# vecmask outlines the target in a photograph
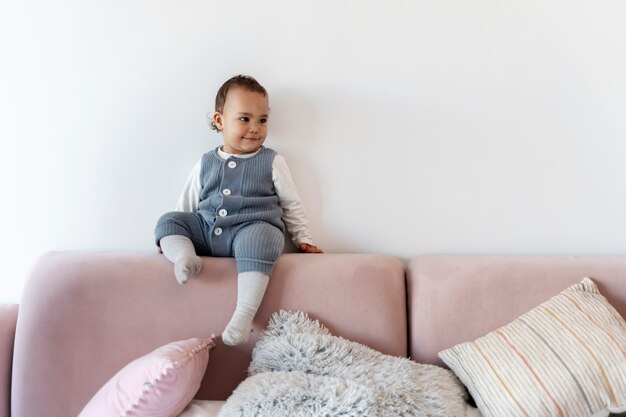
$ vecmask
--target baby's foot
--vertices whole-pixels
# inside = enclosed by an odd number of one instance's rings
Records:
[[[252,321],[242,315],[235,313],[223,332],[222,335],[222,339],[226,345],[233,346],[239,345],[247,342],[252,331]]]
[[[199,257],[194,255],[192,256],[184,256],[177,260],[174,265],[175,275],[177,280],[180,284],[184,284],[188,281],[190,277],[199,274],[202,268],[202,259]]]

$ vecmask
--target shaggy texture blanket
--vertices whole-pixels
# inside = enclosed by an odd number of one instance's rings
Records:
[[[431,365],[419,364],[408,359],[389,356],[357,343],[333,335],[321,324],[308,318],[303,312],[281,312],[273,314],[267,329],[255,346],[248,378],[242,382],[229,398],[220,412],[219,417],[316,417],[320,416],[365,417],[409,416],[422,417],[448,417],[465,416],[465,390],[453,373],[445,369]]]

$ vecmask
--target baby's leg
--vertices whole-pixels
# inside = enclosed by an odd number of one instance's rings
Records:
[[[238,277],[238,289],[236,309],[232,318],[223,332],[222,337],[224,343],[231,346],[241,344],[247,341],[252,330],[252,323],[263,298],[274,264],[284,247],[284,236],[281,230],[267,223],[255,223],[239,230],[233,241],[233,250],[237,261]]]
[[[252,322],[261,303],[269,280],[269,276],[257,271],[249,271],[238,274],[238,288],[236,309],[230,321],[222,334],[222,339],[225,344],[232,346],[241,344],[247,341],[252,330]]]
[[[202,259],[196,255],[194,246],[191,240],[185,236],[179,235],[164,236],[160,241],[160,245],[164,255],[169,260],[174,264],[174,269],[176,278],[179,283],[183,284],[187,282],[189,278],[200,273],[202,266]]]
[[[196,255],[196,245],[200,245],[201,250],[206,250],[206,244],[203,244],[204,240],[203,228],[205,225],[201,217],[197,213],[181,212],[171,212],[163,215],[159,220],[155,229],[155,238],[156,242],[161,248],[165,257],[174,264],[174,270],[177,281],[182,284],[186,283],[190,277],[196,275],[201,271],[202,265],[202,259]]]

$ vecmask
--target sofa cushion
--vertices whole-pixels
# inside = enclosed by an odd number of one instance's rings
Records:
[[[460,344],[441,352],[440,356],[466,385],[485,417],[510,416],[593,416],[626,411],[626,322],[601,294],[593,281],[585,278],[512,322],[472,342]]]
[[[79,417],[98,417],[121,416],[148,417],[175,417],[187,406],[197,392],[205,372],[209,357],[209,351],[214,345],[213,340],[193,338],[186,340],[173,342],[159,348],[152,352],[129,363],[115,375],[98,391],[81,412]]]
[[[192,400],[178,417],[217,417],[219,413],[225,402],[225,401],[197,400]]]
[[[471,341],[508,323],[586,276],[592,277],[602,293],[622,316],[626,318],[626,286],[623,281],[626,276],[626,256],[496,256],[474,255],[419,255],[408,261],[407,280],[409,323],[409,351],[411,358],[419,362],[443,365],[437,354],[442,350],[463,342]]]

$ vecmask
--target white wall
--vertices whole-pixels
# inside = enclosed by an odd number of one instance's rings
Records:
[[[306,206],[317,243],[328,252],[382,252],[406,258],[418,253],[559,254],[621,254],[625,253],[626,179],[626,2],[554,0],[320,1],[180,1],[29,0],[5,2],[0,7],[0,223],[0,301],[18,302],[22,286],[35,257],[49,250],[153,250],[152,227],[160,214],[172,209],[189,170],[203,152],[220,144],[220,137],[208,129],[205,117],[222,82],[236,73],[252,74],[269,89],[272,111],[268,144],[286,156]]]

